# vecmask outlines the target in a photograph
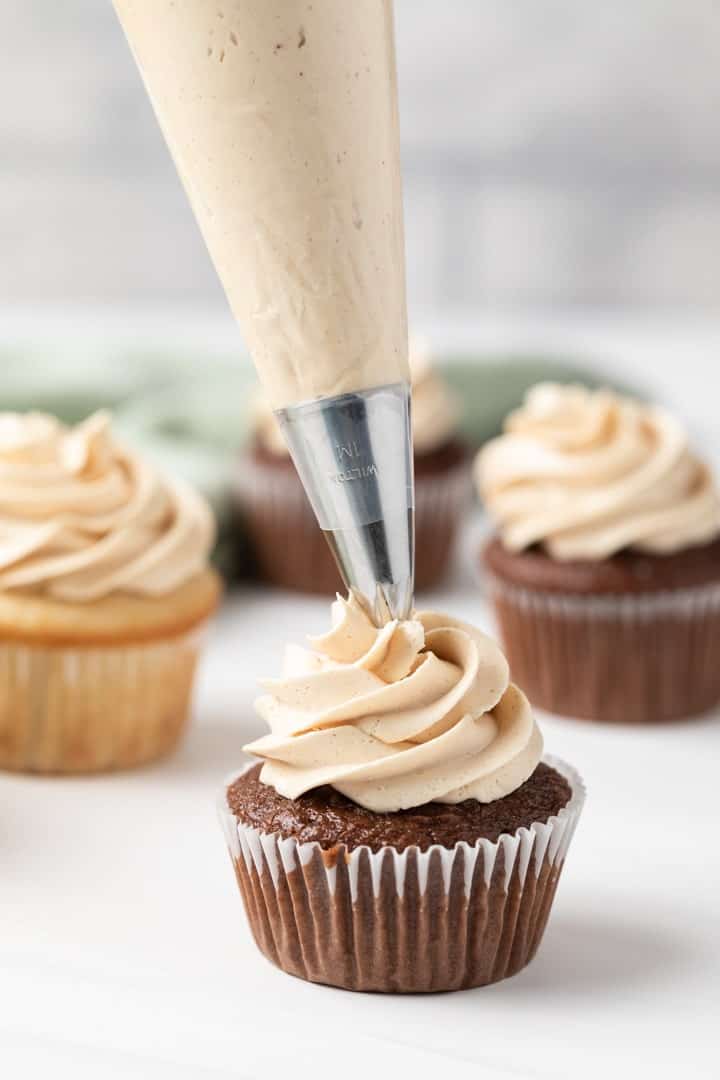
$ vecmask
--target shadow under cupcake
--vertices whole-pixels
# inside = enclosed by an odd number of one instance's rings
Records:
[[[494,642],[471,627],[431,612],[376,629],[355,601],[338,600],[333,606],[333,629],[312,642],[313,650],[288,649],[283,677],[263,682],[267,692],[256,705],[273,732],[245,748],[265,762],[245,767],[223,790],[218,808],[254,941],[267,958],[290,974],[347,989],[388,992],[446,991],[486,985],[518,972],[532,959],[540,943],[584,797],[584,788],[574,769],[553,758],[542,759],[542,739],[525,696],[509,679],[507,662]]]
[[[555,713],[599,721],[641,723],[668,721],[700,714],[720,702],[720,500],[709,469],[690,452],[682,427],[664,410],[604,391],[588,391],[581,387],[541,384],[528,394],[524,406],[508,417],[505,434],[485,446],[477,458],[476,475],[480,495],[500,531],[483,547],[482,560],[511,667],[537,705]]]

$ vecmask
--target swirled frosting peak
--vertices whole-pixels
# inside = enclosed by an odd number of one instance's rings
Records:
[[[473,798],[486,803],[502,797],[519,787],[533,772],[542,754],[542,738],[524,694],[510,682],[507,662],[495,642],[469,625],[436,613],[416,613],[408,621],[392,621],[378,629],[355,600],[338,597],[332,608],[332,628],[326,636],[311,639],[312,650],[288,646],[282,678],[263,681],[265,692],[255,705],[272,732],[244,748],[265,761],[260,779],[291,799],[327,783],[366,809],[381,812],[411,808],[432,801],[454,803]]]
[[[720,499],[708,467],[691,453],[684,430],[667,411],[603,390],[590,391],[580,386],[541,384],[530,390],[522,407],[508,417],[503,435],[487,444],[478,457],[476,467],[477,484],[491,516],[498,522],[503,543],[511,550],[521,550],[539,543],[558,560],[606,558],[626,548],[662,555],[711,541],[720,534]]]
[[[214,536],[212,514],[202,498],[179,482],[166,479],[113,439],[108,414],[101,412],[70,428],[47,414],[0,414],[0,590],[30,589],[67,601],[91,601],[118,591],[153,596],[166,594],[185,582],[205,567]]]

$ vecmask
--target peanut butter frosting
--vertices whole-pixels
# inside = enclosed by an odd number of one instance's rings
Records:
[[[589,390],[576,385],[539,384],[528,393],[523,406],[508,417],[503,435],[484,446],[476,461],[476,484],[492,518],[497,522],[503,544],[510,550],[519,551],[540,543],[557,560],[601,560],[627,548],[657,554],[667,554],[709,542],[720,535],[720,499],[709,468],[691,452],[683,427],[665,410],[605,390]]]
[[[430,351],[423,341],[417,340],[411,343],[410,366],[412,393],[412,426],[414,450],[420,454],[431,453],[449,443],[456,434],[459,421],[459,411],[457,403],[445,381],[433,365]],[[258,393],[252,403],[252,426],[256,439],[267,453],[280,457],[289,455],[281,430],[267,399],[263,394]]]
[[[272,732],[244,748],[264,760],[261,779],[289,799],[327,783],[366,809],[381,812],[405,809],[431,802],[459,803],[470,798],[489,803],[514,791],[534,772],[542,753],[542,738],[525,695],[509,681],[508,664],[497,644],[474,628],[444,615],[420,611],[405,621],[391,621],[378,629],[354,597],[337,599],[332,608],[332,628],[327,635],[311,639],[311,650],[289,645],[281,678],[261,681],[266,692],[255,705]]]
[[[392,0],[192,0],[113,0],[210,253],[273,408],[408,379],[407,332],[398,113]]]
[[[0,591],[29,590],[70,602],[92,601],[117,592],[157,597],[169,593],[205,569],[215,535],[211,510],[200,496],[180,482],[165,478],[113,439],[109,414],[100,411],[72,428],[45,413],[0,414]]]

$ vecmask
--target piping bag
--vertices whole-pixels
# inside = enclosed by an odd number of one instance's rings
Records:
[[[392,0],[113,0],[232,310],[237,318],[307,494],[349,589],[360,599],[378,624],[408,615],[412,607],[414,564],[414,498],[397,95]]]

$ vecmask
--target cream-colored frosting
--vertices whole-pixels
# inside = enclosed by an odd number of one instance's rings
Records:
[[[202,498],[179,482],[165,479],[112,438],[109,416],[101,411],[75,427],[66,427],[53,417],[40,413],[0,414],[0,590],[31,589],[65,601],[90,601],[118,592],[160,597],[176,588],[206,567],[215,532],[211,512]]]
[[[420,454],[429,453],[447,444],[454,436],[458,428],[459,414],[457,403],[449,388],[432,363],[430,351],[424,343],[416,339],[410,343],[410,364],[412,395],[412,424],[414,451]],[[287,447],[273,411],[264,394],[256,393],[251,405],[251,423],[256,439],[267,452],[279,457],[288,455]]]
[[[392,0],[153,0],[113,0],[212,257],[273,407],[408,379],[404,254]]]
[[[244,748],[265,760],[260,778],[286,797],[295,798],[314,787],[329,784],[363,807],[379,812],[410,808],[431,801],[454,803],[473,798],[486,803],[510,794],[532,774],[542,755],[542,738],[525,695],[510,682],[507,661],[494,641],[470,626],[436,613],[415,613],[411,619],[377,628],[355,600],[338,598],[332,609],[332,629],[327,635],[311,640],[312,650],[288,646],[282,678],[262,681],[266,694],[257,700],[256,709],[272,731]]]
[[[504,434],[486,445],[477,457],[476,472],[477,485],[490,513],[499,526],[503,543],[511,550],[521,550],[539,542],[556,559],[603,559],[627,547],[655,554],[670,553],[710,541],[720,534],[720,499],[709,468],[691,453],[683,427],[666,411],[605,390],[590,391],[580,386],[540,384],[528,392],[523,406],[508,417]]]
[[[410,361],[412,392],[412,419],[414,450],[418,453],[428,453],[441,447],[450,441],[458,430],[459,412],[457,403],[446,383],[433,364],[430,351],[425,344],[416,340],[411,343]]]

